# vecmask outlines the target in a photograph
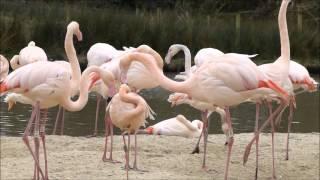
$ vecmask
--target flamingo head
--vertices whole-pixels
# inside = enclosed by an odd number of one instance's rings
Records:
[[[170,102],[172,107],[185,103],[186,100],[189,99],[187,94],[181,93],[173,93],[169,95],[168,102]]]
[[[72,31],[74,34],[75,35],[77,36],[78,41],[82,41],[82,32],[80,31],[80,27],[78,22],[74,21],[72,21],[67,27],[67,29]]]
[[[165,57],[165,62],[168,64],[170,64],[172,57],[174,56],[180,51],[179,46],[178,44],[173,44],[175,45],[171,45],[169,48],[167,53]]]

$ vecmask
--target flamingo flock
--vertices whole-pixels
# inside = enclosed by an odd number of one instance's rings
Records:
[[[137,134],[179,136],[188,138],[199,137],[193,153],[199,153],[199,145],[203,136],[203,157],[201,169],[207,171],[206,157],[207,151],[209,116],[215,111],[221,116],[221,126],[226,138],[227,147],[224,179],[228,180],[230,161],[234,140],[230,108],[245,102],[252,102],[256,104],[256,121],[253,138],[246,147],[243,159],[245,165],[248,159],[252,145],[256,143],[256,171],[254,179],[258,179],[259,139],[259,133],[269,124],[271,125],[272,165],[272,179],[276,179],[274,156],[274,138],[275,128],[281,121],[283,112],[288,106],[290,113],[288,119],[288,131],[286,147],[286,160],[289,160],[289,136],[294,109],[296,108],[295,96],[305,91],[312,92],[318,89],[318,84],[309,74],[306,68],[297,62],[290,60],[290,44],[286,16],[287,8],[290,0],[282,0],[278,17],[281,48],[281,53],[279,58],[272,62],[260,65],[255,64],[252,60],[257,54],[252,55],[233,53],[226,53],[214,48],[204,48],[199,50],[193,59],[196,65],[192,66],[192,56],[188,47],[182,44],[175,44],[170,47],[165,58],[165,62],[169,64],[175,55],[182,49],[185,55],[185,71],[175,76],[176,81],[166,77],[163,71],[164,61],[160,54],[149,46],[144,44],[137,47],[124,47],[122,51],[115,49],[112,45],[104,43],[97,43],[92,46],[87,53],[88,67],[81,73],[77,54],[73,42],[74,36],[81,42],[82,36],[79,23],[73,21],[68,24],[66,31],[64,46],[68,61],[49,61],[45,52],[32,41],[9,61],[13,71],[9,74],[9,62],[4,56],[0,54],[0,93],[8,104],[10,110],[16,102],[32,106],[32,112],[22,138],[34,161],[34,172],[33,179],[49,180],[45,133],[47,109],[60,105],[54,128],[55,135],[59,120],[60,112],[64,120],[64,109],[72,112],[79,111],[86,106],[89,92],[97,93],[97,106],[93,136],[97,136],[99,107],[101,100],[110,98],[105,109],[105,145],[102,158],[103,162],[120,163],[112,157],[113,137],[113,125],[122,131],[124,147],[126,176],[129,179],[129,170],[139,170],[137,163],[138,146],[137,139]],[[182,104],[186,104],[200,111],[201,120],[189,121],[182,113],[146,128],[147,120],[155,120],[156,114],[139,92],[144,89],[159,87],[171,92],[168,101],[172,107]],[[261,104],[266,104],[269,109],[269,116],[263,124],[259,126],[260,116],[259,112]],[[133,167],[129,164],[130,138],[134,134],[134,156]],[[40,147],[42,143],[44,168],[40,163]],[[270,104],[274,101],[280,105],[274,110]],[[34,147],[31,146],[30,137],[34,142]],[[63,119],[60,133],[63,134]],[[71,98],[78,94],[76,100]]]

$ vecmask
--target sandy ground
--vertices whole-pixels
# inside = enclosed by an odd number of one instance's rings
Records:
[[[190,154],[197,139],[188,139],[180,137],[148,136],[139,135],[138,140],[139,146],[138,151],[138,167],[147,172],[135,171],[129,171],[129,179],[223,179],[225,163],[225,157],[227,148],[224,144],[225,137],[222,135],[210,135],[209,139],[207,163],[209,172],[207,172],[201,169],[203,153],[197,154]],[[124,154],[122,146],[122,140],[120,136],[115,137],[114,146],[114,158],[123,162],[116,164],[101,161],[103,149],[104,137],[93,138],[61,136],[55,136],[49,135],[47,138],[49,173],[49,179],[75,179],[79,180],[118,179],[126,179],[126,174],[124,168]],[[289,162],[284,160],[285,154],[285,134],[277,133],[275,137],[276,147],[275,156],[276,175],[278,179],[309,179],[307,180],[319,179],[319,133],[299,134],[292,134],[291,139],[290,158]],[[31,179],[33,176],[33,162],[30,155],[20,137],[1,137],[1,180],[10,179]],[[247,166],[242,166],[242,159],[244,148],[253,134],[236,134],[230,167],[230,179],[254,179],[255,153],[255,145],[253,145]],[[259,179],[271,179],[271,138],[270,134],[263,134],[261,140]]]

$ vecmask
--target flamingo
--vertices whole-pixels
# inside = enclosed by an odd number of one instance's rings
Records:
[[[148,127],[141,132],[145,132],[148,134],[162,135],[171,136],[179,136],[187,138],[199,137],[201,133],[203,127],[203,123],[199,120],[194,120],[191,122],[182,115],[180,114],[175,117],[171,118],[161,121],[158,123]]]
[[[118,50],[111,45],[106,43],[95,43],[95,44],[91,46],[87,53],[88,67],[93,66],[91,65],[100,66],[107,64],[109,64],[109,62],[125,53],[126,52],[122,50]],[[98,80],[91,90],[92,92],[96,92],[97,94],[97,102],[95,120],[95,124],[94,131],[92,137],[96,136],[98,131],[98,119],[100,104],[102,98],[104,99],[108,97],[109,92],[108,93],[108,88],[103,84],[101,80]],[[111,67],[112,66],[116,63],[112,63]],[[109,97],[112,97],[111,94]],[[105,65],[104,67],[101,68],[105,68]]]
[[[76,71],[80,70],[79,64],[73,44],[73,34],[77,36],[78,40],[82,40],[82,34],[79,28],[79,24],[73,21],[68,25],[65,42],[65,47],[70,64],[72,68],[72,74],[60,63],[45,61],[41,61],[29,64],[19,68],[8,75],[6,79],[0,84],[0,93],[9,92],[13,92],[21,94],[34,102],[31,116],[23,136],[23,140],[34,159],[35,163],[35,169],[34,179],[38,179],[40,174],[43,179],[48,179],[47,162],[45,142],[45,131],[44,133],[45,124],[42,124],[39,130],[39,123],[40,109],[46,109],[60,104],[69,111],[79,111],[84,107],[88,99],[88,88],[91,86],[89,82],[94,82],[100,75],[107,82],[112,82],[113,80],[112,74],[106,72],[102,72],[98,67],[93,67],[84,72],[80,84],[80,96],[76,101],[72,101],[71,98],[72,88],[71,77],[75,77]],[[39,159],[39,131],[42,140],[44,152],[45,172],[45,176],[40,167],[38,159]],[[34,136],[35,142],[35,154],[31,149],[28,138],[33,121],[35,124]],[[89,74],[91,77],[92,81],[89,81]],[[99,73],[91,75],[92,72]]]
[[[135,133],[135,152],[133,168],[137,170],[137,141],[136,132],[141,126],[145,126],[146,120],[147,118],[154,119],[153,112],[145,100],[140,96],[134,92],[131,92],[130,87],[123,83],[120,87],[119,92],[113,97],[106,110],[109,114],[109,118],[111,119],[112,124],[119,128],[123,131],[122,136],[123,134],[124,147],[126,156],[126,160],[127,178],[128,180],[129,158],[130,138],[130,134]],[[126,132],[128,135],[128,146],[126,143],[125,136]],[[104,157],[106,154],[107,147],[105,148]]]
[[[228,134],[226,133],[231,132],[228,130],[228,126],[225,120],[226,116],[224,109],[218,107],[212,104],[194,100],[195,99],[190,99],[187,94],[181,93],[173,93],[169,95],[168,101],[174,106],[182,104],[188,104],[192,107],[203,112],[207,110],[209,110],[208,115],[207,113],[207,118],[209,118],[212,113],[213,112],[217,112],[220,116],[221,120],[221,124],[222,130],[226,136],[226,145],[228,140]],[[192,154],[197,153],[199,153],[199,145],[201,137],[203,133],[208,132],[208,130],[203,130],[202,128],[202,132],[192,153]],[[206,147],[204,151],[203,166],[205,166],[206,151]],[[209,126],[209,120],[206,125],[207,126],[206,128],[210,127]],[[207,134],[205,134],[204,137],[205,139]]]
[[[8,61],[4,56],[0,54],[0,82],[2,82],[7,76],[9,72],[9,65]]]
[[[143,66],[140,62],[136,62],[131,65],[130,68],[125,71],[120,71],[120,61],[123,56],[119,56],[111,61],[102,65],[100,67],[113,73],[116,80],[117,84],[119,84],[126,81],[131,90],[135,92],[139,92],[140,90],[145,89],[153,88],[159,85],[154,79],[150,79],[151,72]],[[125,53],[134,52],[140,52],[149,54],[155,57],[155,61],[157,65],[157,67],[162,69],[163,65],[163,61],[160,55],[148,45],[141,45],[136,48],[129,48]],[[106,153],[103,154],[102,161],[109,161],[114,162],[112,158],[113,130],[113,126],[107,118],[105,118],[105,127],[106,135],[105,133],[106,138],[105,145],[107,147],[108,136],[111,135],[111,142],[110,157],[106,159]],[[106,152],[106,148],[105,148],[104,152]]]
[[[258,69],[266,75],[270,79],[275,82],[288,92],[289,92],[290,96],[290,106],[293,106],[294,102],[293,93],[293,87],[291,82],[289,79],[289,75],[290,53],[290,45],[286,17],[287,7],[290,1],[291,0],[283,0],[280,7],[278,18],[279,29],[280,35],[281,51],[281,55],[277,60],[272,63],[265,64],[258,66]],[[258,154],[259,132],[258,128],[259,108],[259,102],[256,105],[256,116],[255,135],[254,139],[256,140],[256,170],[255,179],[257,179],[258,167]],[[276,178],[275,172],[274,153],[274,121],[272,120],[269,122],[271,123],[272,145],[272,178]],[[250,150],[252,144],[250,143],[246,148],[244,158],[244,164],[246,163]],[[270,103],[268,103],[269,111],[271,117],[272,113],[272,108]]]
[[[126,71],[130,66],[132,61],[140,61],[149,71],[153,72],[152,77],[158,82],[161,87],[170,91],[184,93],[193,99],[211,104],[217,105],[219,107],[224,107],[226,111],[226,121],[228,125],[228,130],[232,130],[230,115],[228,107],[237,105],[254,96],[260,96],[278,93],[282,95],[285,100],[288,96],[287,92],[286,92],[275,83],[268,79],[259,71],[254,63],[248,63],[249,60],[246,59],[246,64],[243,58],[238,58],[225,54],[214,61],[203,64],[192,76],[185,81],[181,82],[177,82],[167,78],[154,62],[153,57],[147,54],[134,52],[136,53],[129,53],[123,56],[120,63],[121,70]],[[230,132],[228,143],[228,150],[225,175],[226,180],[228,176],[228,169],[233,141],[233,137]],[[206,113],[203,113],[202,119],[206,118]]]
[[[41,48],[37,46],[36,46],[34,41],[30,41],[28,44],[28,46],[22,49],[19,53],[19,55],[14,55],[12,59],[10,60],[10,64],[13,70],[25,65],[28,64],[39,61],[47,61],[48,59],[46,54],[44,50]]]

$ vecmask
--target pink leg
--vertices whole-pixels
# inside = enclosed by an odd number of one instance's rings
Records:
[[[136,131],[134,135],[135,141],[135,148],[134,161],[133,168],[134,170],[138,170],[137,165],[137,138]]]
[[[55,135],[56,133],[56,131],[60,117],[60,113],[61,113],[62,106],[59,106],[58,111],[56,118],[54,127],[53,132],[52,134]]]
[[[35,169],[39,169],[39,171],[41,175],[41,176],[44,180],[44,176],[39,164],[39,162],[36,156],[32,150],[30,145],[28,137],[30,134],[30,130],[32,125],[36,118],[37,110],[39,107],[38,103],[34,108],[33,106],[32,115],[31,113],[31,118],[29,120],[26,128],[23,135],[23,138],[22,138],[27,147],[33,158],[35,162],[36,167],[38,167]]]
[[[289,136],[291,128],[291,124],[293,119],[293,115],[294,107],[293,102],[290,102],[290,109],[288,119],[288,131],[287,136],[286,151],[286,158],[284,159],[288,160],[289,158]]]
[[[47,158],[46,148],[45,137],[45,129],[47,117],[47,109],[44,109],[43,111],[43,115],[42,122],[40,126],[40,136],[42,141],[43,147],[44,156],[45,170],[45,180],[48,180],[48,173]]]
[[[35,123],[34,133],[34,137],[35,151],[36,157],[37,159],[39,164],[40,164],[39,153],[40,142],[39,138],[40,128],[40,108],[37,108]],[[41,168],[37,168],[36,173],[36,179],[40,179],[39,174],[39,169]]]
[[[199,153],[199,146],[202,136],[204,132],[204,129],[206,128],[203,127],[200,135],[197,142],[195,147],[191,154]]]
[[[126,165],[125,165],[127,180],[128,178],[129,163],[129,146],[130,148],[129,143],[129,139],[130,135],[128,133],[128,146],[126,145],[125,136],[126,132],[125,132],[123,133],[122,133],[124,145],[125,157]]]
[[[272,144],[272,175],[273,179],[276,179],[275,170],[274,154],[274,135],[275,129],[274,124],[274,120],[271,120],[270,122],[271,126],[271,130]],[[268,103],[269,115],[272,115],[272,105],[269,101]]]
[[[207,166],[206,168],[206,154],[207,146],[208,130],[208,126],[207,111],[203,112],[202,113],[203,129],[204,147],[204,152],[203,161],[202,168],[206,170]]]
[[[64,126],[65,114],[65,110],[62,106],[62,113],[61,124],[61,128],[60,135],[63,135],[64,133]]]
[[[97,95],[97,100],[96,113],[95,122],[95,126],[94,130],[93,137],[97,136],[98,126],[98,119],[100,106],[100,102],[102,98],[102,96],[101,95]]]
[[[258,177],[258,167],[259,151],[259,136],[258,132],[259,126],[259,119],[260,107],[260,103],[256,103],[256,114],[255,129],[255,133],[257,137],[256,142],[256,164],[255,179],[259,178]]]
[[[229,139],[228,142],[228,151],[226,165],[225,174],[225,178],[223,179],[227,180],[228,178],[228,171],[230,162],[231,152],[234,140],[233,135],[232,124],[230,114],[229,108],[227,106],[225,109],[226,114],[226,118],[228,126],[229,133],[228,134]]]
[[[106,158],[107,150],[107,145],[109,133],[109,127],[108,122],[109,124],[108,120],[109,121],[108,119],[110,118],[109,115],[106,114],[105,117],[105,144],[104,153],[102,159],[105,163],[106,161],[111,160]]]
[[[256,140],[257,136],[258,134],[259,135],[262,130],[264,130],[265,127],[269,124],[271,120],[274,120],[275,116],[279,114],[286,106],[284,103],[281,103],[278,107],[268,118],[260,128],[256,135],[254,136],[247,146],[246,145],[245,152],[243,158],[243,164],[245,165],[248,159],[250,152],[251,148],[253,144]]]

